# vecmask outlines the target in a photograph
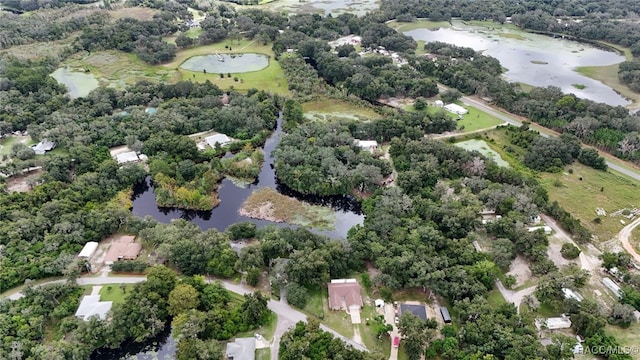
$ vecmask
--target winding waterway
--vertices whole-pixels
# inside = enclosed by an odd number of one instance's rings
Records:
[[[138,217],[151,216],[158,221],[168,223],[175,219],[180,218],[188,220],[204,230],[214,228],[223,232],[228,226],[238,222],[249,221],[260,227],[275,223],[270,221],[254,219],[239,214],[239,210],[244,202],[253,191],[265,187],[275,189],[282,194],[297,198],[311,204],[330,206],[335,212],[336,218],[335,229],[327,231],[313,230],[314,232],[334,238],[345,238],[349,229],[357,224],[362,224],[364,217],[359,204],[354,198],[343,196],[322,197],[302,195],[278,183],[275,175],[274,164],[274,159],[271,154],[279,142],[282,131],[282,118],[279,116],[276,129],[264,144],[265,160],[257,181],[244,188],[236,185],[230,180],[225,178],[221,183],[219,190],[220,205],[210,211],[197,211],[172,208],[162,208],[157,206],[150,177],[143,183],[134,188],[133,205],[132,213]],[[278,223],[279,226],[290,226],[285,223]]]
[[[630,102],[605,84],[576,72],[576,68],[586,66],[603,66],[616,64],[625,60],[624,56],[579,42],[530,33],[505,27],[490,28],[486,27],[469,26],[459,21],[453,21],[453,28],[432,29],[422,28],[403,32],[417,40],[446,42],[458,46],[469,47],[498,59],[503,66],[508,69],[504,76],[510,81],[543,87],[550,86],[557,86],[565,93],[573,93],[580,97],[613,105],[626,105]]]

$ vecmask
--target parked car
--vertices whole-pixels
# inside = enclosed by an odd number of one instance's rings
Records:
[[[398,324],[399,320],[399,317],[397,316],[396,315],[394,320],[395,324]]]
[[[395,338],[394,336],[393,342],[393,346],[397,348],[399,346],[399,342],[400,340],[398,336],[396,336]]]

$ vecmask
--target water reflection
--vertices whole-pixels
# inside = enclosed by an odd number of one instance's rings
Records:
[[[151,179],[147,178],[145,182],[134,187],[133,204],[132,214],[141,217],[149,215],[160,222],[169,223],[174,219],[182,218],[195,224],[204,230],[214,228],[223,232],[227,227],[237,222],[250,221],[261,227],[274,223],[270,221],[254,219],[242,216],[238,212],[244,202],[253,191],[265,187],[272,188],[285,195],[293,197],[311,204],[331,207],[335,212],[336,218],[335,229],[326,231],[312,230],[317,233],[323,234],[332,238],[345,238],[349,229],[357,224],[362,224],[364,219],[359,202],[350,196],[330,196],[324,197],[303,195],[278,182],[275,175],[274,159],[271,155],[279,141],[282,130],[282,120],[280,116],[274,133],[266,140],[264,147],[265,161],[256,182],[245,187],[236,186],[231,180],[225,178],[220,184],[219,193],[220,204],[211,211],[200,211],[161,207],[157,207]],[[284,223],[279,223],[278,226],[291,226]]]

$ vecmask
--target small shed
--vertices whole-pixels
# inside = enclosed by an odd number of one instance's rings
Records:
[[[436,100],[435,102],[435,106],[440,108],[444,107],[444,102],[441,100]]]
[[[603,278],[602,281],[603,285],[606,287],[615,294],[618,298],[622,298],[622,291],[620,287],[612,280],[608,278]]]
[[[52,150],[56,147],[56,144],[52,141],[47,140],[45,139],[35,145],[32,145],[31,147],[37,155],[41,155],[45,154],[45,152]]]
[[[372,152],[376,150],[378,145],[377,141],[373,140],[362,140],[356,139],[355,142],[357,146],[365,150]]]
[[[380,299],[376,299],[374,302],[375,306],[378,307],[384,307],[384,300]]]
[[[80,253],[79,252],[78,257],[84,259],[88,259],[92,257],[96,251],[100,243],[96,242],[87,242],[84,246]]]
[[[441,315],[445,324],[449,324],[452,323],[451,317],[447,308],[445,307],[441,307],[440,310]]]

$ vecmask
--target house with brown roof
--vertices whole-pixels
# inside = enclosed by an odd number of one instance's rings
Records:
[[[140,252],[142,248],[141,244],[135,242],[135,236],[122,236],[113,241],[106,255],[104,260],[106,265],[110,265],[117,261],[126,260],[135,260]]]
[[[329,304],[329,308],[332,310],[344,310],[349,312],[357,307],[358,311],[363,306],[363,302],[361,294],[361,288],[355,279],[334,279],[328,284]]]

